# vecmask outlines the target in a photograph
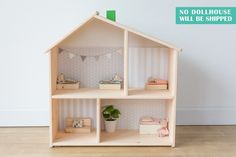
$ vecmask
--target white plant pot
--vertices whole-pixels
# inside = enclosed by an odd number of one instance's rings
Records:
[[[106,132],[111,132],[109,133],[115,132],[116,128],[117,120],[113,121],[105,121],[105,128]]]

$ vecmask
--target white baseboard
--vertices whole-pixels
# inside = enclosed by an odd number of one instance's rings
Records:
[[[236,125],[236,108],[177,108],[177,125]],[[31,109],[29,110],[0,110],[0,127],[24,126],[48,126],[49,124],[49,112],[45,110],[35,110]]]
[[[177,125],[236,125],[236,108],[232,107],[230,108],[177,108]]]
[[[0,127],[4,127],[21,126],[48,126],[49,124],[49,112],[45,110],[29,109],[30,110],[25,109],[23,110],[0,110]]]

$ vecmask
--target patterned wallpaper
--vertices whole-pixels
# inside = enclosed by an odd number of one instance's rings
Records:
[[[122,49],[118,47],[107,48],[101,47],[96,47],[94,48],[76,48],[72,49],[64,48],[67,52],[71,52],[77,55],[73,58],[70,58],[68,53],[63,52],[59,54],[59,69],[59,73],[63,73],[65,76],[70,78],[79,80],[82,88],[86,87],[89,88],[98,88],[98,84],[100,80],[108,79],[108,80],[112,78],[112,76],[116,73],[123,78],[123,62],[123,53],[118,53],[117,50],[122,51]],[[87,56],[85,60],[83,62],[82,60],[80,56]],[[99,56],[98,60],[97,61],[95,57],[92,56]],[[110,58],[105,55],[103,54],[110,54]]]
[[[123,59],[123,55],[117,52],[122,51],[122,48],[116,47],[112,47],[108,48],[104,47],[97,47],[93,48],[74,48],[68,49],[65,48],[66,52],[71,52],[77,55],[73,58],[69,57],[68,53],[60,53],[59,58],[59,73],[63,73],[67,77],[79,80],[82,88],[86,87],[91,88],[97,88],[99,80],[107,79],[111,79],[114,74],[116,73],[123,77],[124,70],[123,65],[124,61]],[[158,77],[162,79],[168,79],[168,63],[168,49],[164,48],[129,48],[129,88],[143,88],[146,82],[149,77]],[[79,55],[83,56],[87,56],[83,62]],[[111,54],[110,58],[103,54],[109,53]],[[92,56],[99,56],[98,60]]]
[[[129,81],[128,83],[130,88],[144,88],[145,84],[149,77],[157,77],[163,79],[167,79],[168,77],[168,55],[169,49],[165,48],[130,48],[129,51],[129,74],[128,79],[129,77]]]
[[[111,104],[113,105],[120,110],[122,114],[119,120],[118,119],[118,124],[117,128],[120,129],[138,129],[138,122],[140,117],[149,115],[147,116],[159,117],[164,118],[165,116],[165,101],[163,100],[103,100],[102,102],[102,106]],[[95,129],[96,127],[96,100],[94,99],[71,99],[69,100],[60,100],[59,103],[59,111],[60,109],[59,115],[60,119],[59,128],[63,130],[65,123],[65,118],[68,117],[88,117],[92,118],[92,124]],[[102,128],[104,128],[103,125]]]
[[[59,72],[70,78],[77,79],[81,81],[81,87],[98,87],[98,82],[103,79],[109,79],[116,73],[123,77],[123,55],[115,52],[122,49],[117,47],[107,48],[98,48],[94,48],[66,49],[77,55],[73,58],[69,58],[68,53],[60,53],[59,58]],[[157,77],[164,79],[168,78],[167,72],[168,66],[167,67],[168,57],[168,49],[164,48],[129,48],[129,88],[142,88],[147,80],[150,76]],[[130,100],[126,101],[122,100],[104,100],[103,105],[112,104],[119,108],[122,113],[122,115],[118,123],[118,128],[127,129],[138,129],[138,121],[141,116],[149,115],[157,117],[164,117],[165,103],[163,100]],[[86,99],[77,100],[76,98],[71,100],[60,100],[60,128],[64,129],[64,120],[67,116],[78,117],[80,116],[85,117],[91,117],[93,120],[93,126],[96,127],[96,100]],[[79,55],[88,56],[83,62]],[[110,58],[106,57],[103,53],[111,53]],[[97,60],[92,56],[101,55],[98,60]]]

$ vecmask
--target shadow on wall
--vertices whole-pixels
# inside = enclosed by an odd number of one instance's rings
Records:
[[[224,105],[224,95],[227,94],[227,89],[225,88],[225,84],[221,79],[218,68],[221,65],[217,64],[208,64],[208,60],[206,57],[204,60],[200,61],[196,59],[185,54],[180,54],[178,68],[178,82],[177,105],[177,124],[204,124],[210,116],[215,116],[216,122],[219,117],[215,115],[211,115],[204,111],[209,110],[215,109],[223,105]],[[220,115],[224,117],[224,114]],[[211,59],[213,58],[208,58]]]

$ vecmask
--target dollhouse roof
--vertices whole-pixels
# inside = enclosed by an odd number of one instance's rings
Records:
[[[149,40],[159,44],[159,45],[163,45],[161,46],[174,49],[179,52],[181,51],[181,48],[179,48],[167,42],[161,40],[155,37],[150,36],[136,30],[124,25],[118,23],[110,20],[101,16],[100,16],[98,12],[96,12],[96,13],[83,22],[83,23],[76,27],[76,28],[66,35],[61,39],[52,45],[46,52],[48,52],[55,47],[61,43],[68,38],[78,30],[84,26],[86,24],[94,20],[95,19],[100,20],[102,22],[109,24],[113,26],[121,29],[126,30],[131,33],[135,34],[141,37]]]

